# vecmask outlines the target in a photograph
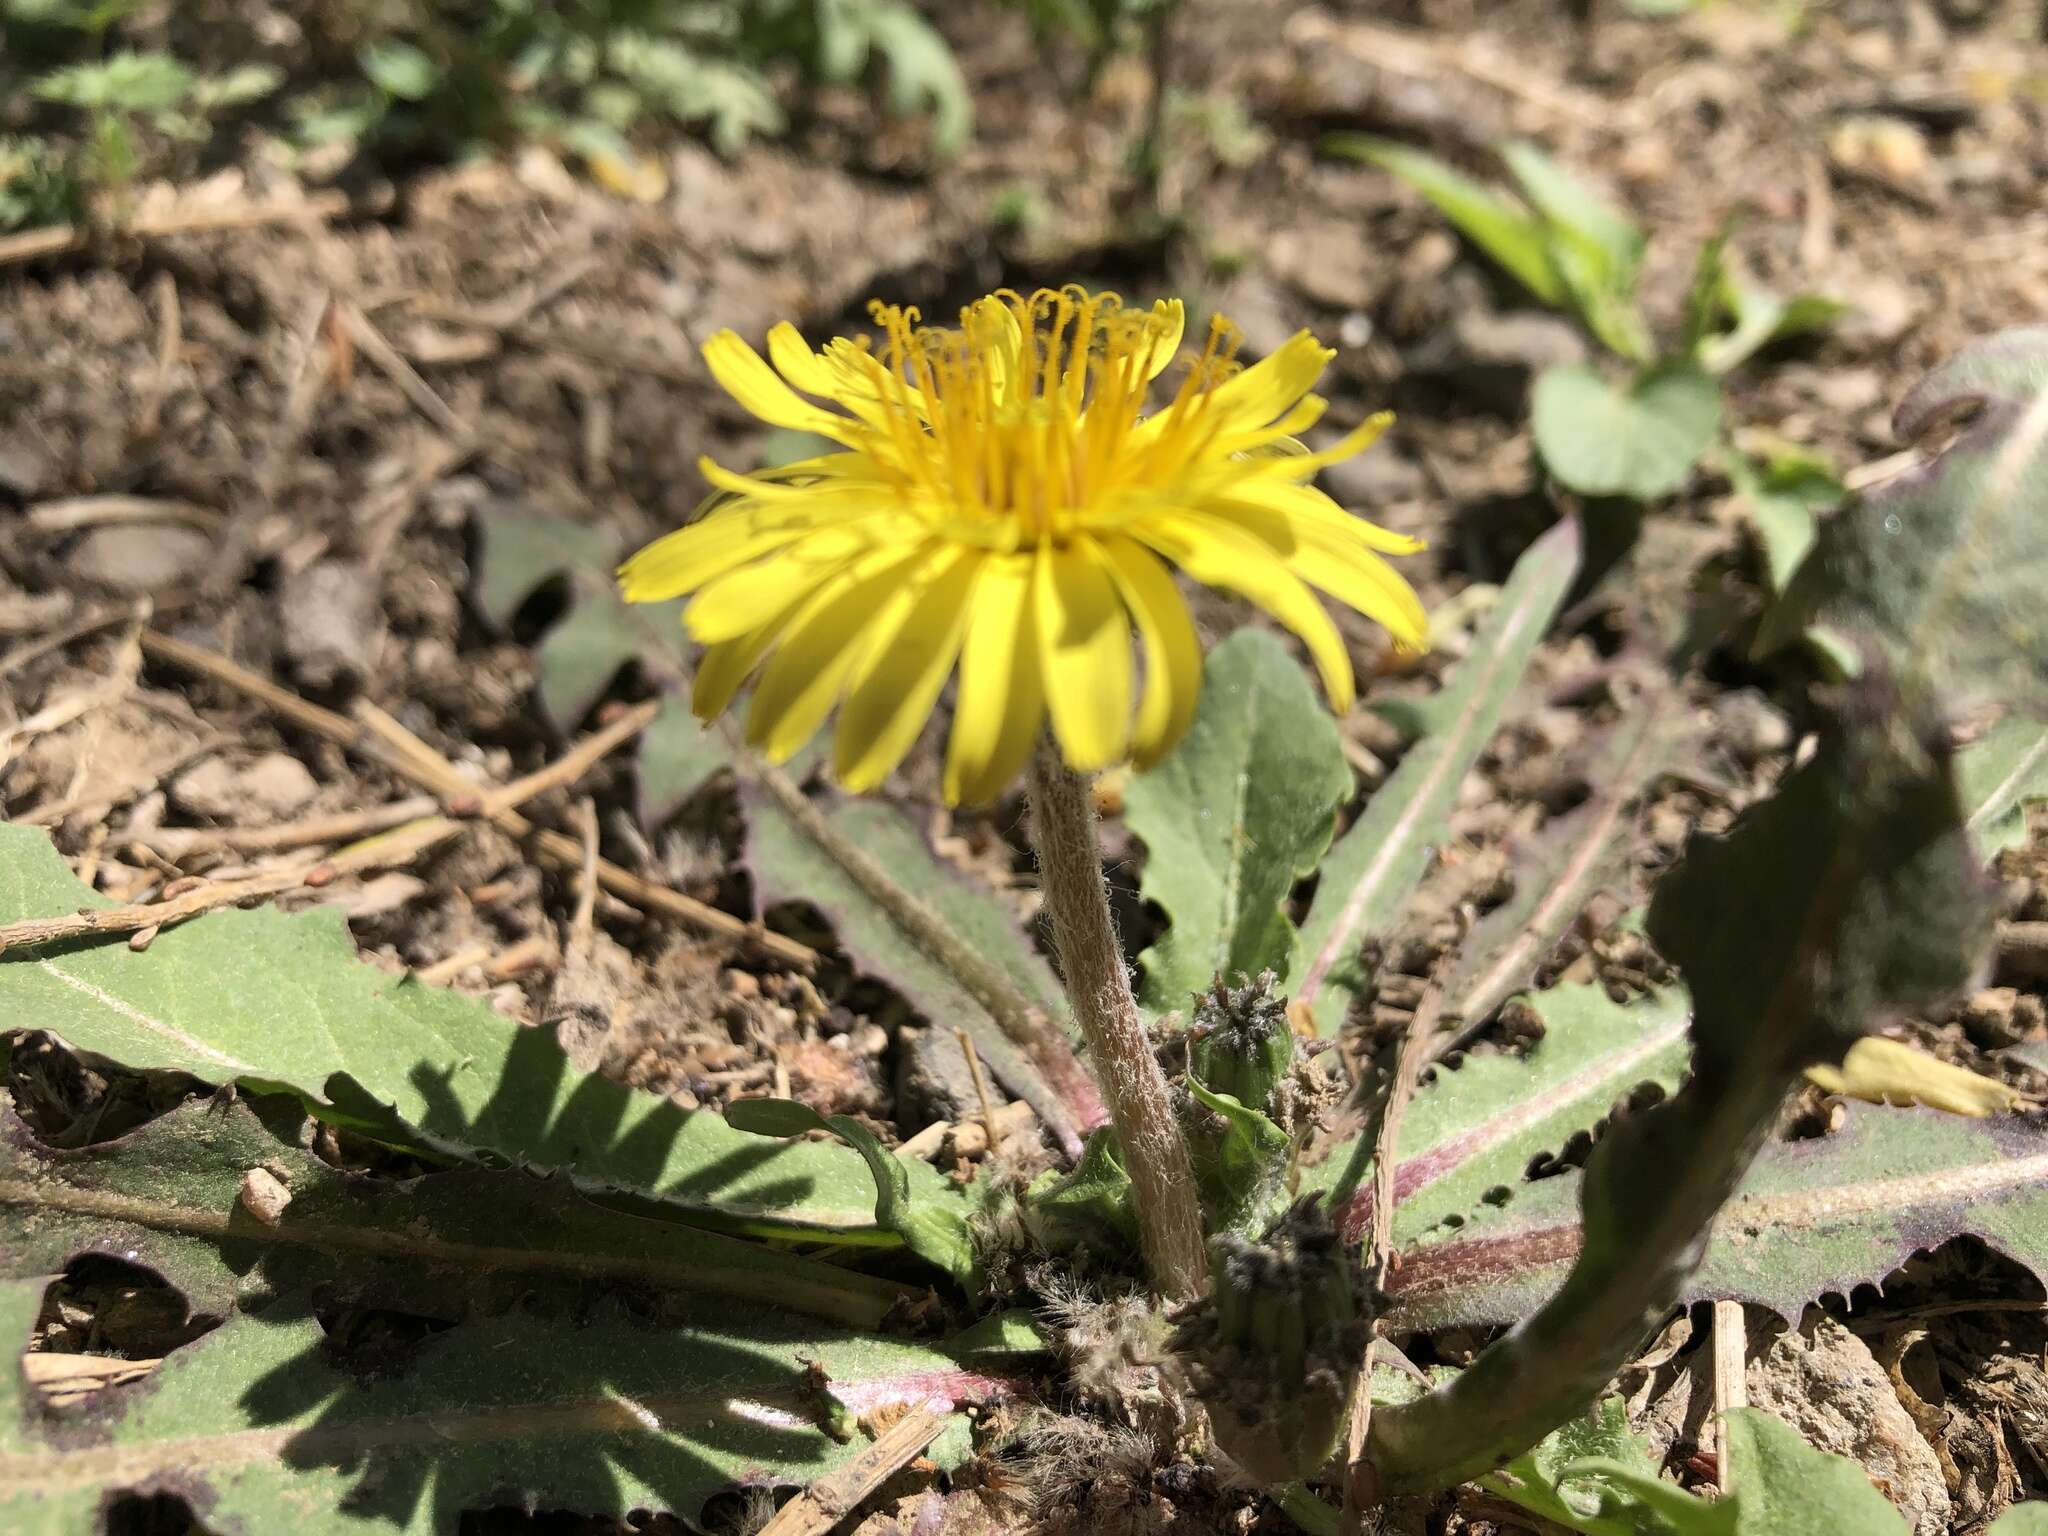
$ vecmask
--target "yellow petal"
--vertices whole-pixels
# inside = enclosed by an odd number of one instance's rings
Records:
[[[1290,571],[1386,628],[1399,650],[1412,654],[1428,648],[1429,615],[1409,583],[1374,553],[1349,547],[1317,530],[1308,530],[1302,548],[1286,562]]]
[[[1327,410],[1328,402],[1318,395],[1309,394],[1267,425],[1227,432],[1219,436],[1206,450],[1210,456],[1256,455],[1263,457],[1301,458],[1308,452],[1298,436],[1319,421]]]
[[[782,633],[793,606],[775,619],[735,639],[707,647],[699,659],[692,685],[692,711],[699,719],[710,720],[723,713],[736,693]]]
[[[1807,1068],[1807,1076],[1826,1091],[1880,1103],[1904,1105],[1919,1104],[1967,1117],[1980,1117],[2013,1109],[2019,1096],[2009,1085],[1938,1059],[1906,1043],[1879,1037],[1865,1037],[1852,1044],[1839,1068],[1822,1064]]]
[[[982,804],[995,799],[1022,768],[1043,723],[1044,705],[1035,610],[1035,554],[990,557],[984,564],[971,598],[960,663],[960,677],[943,787],[948,804]]]
[[[790,622],[786,634],[767,663],[754,690],[747,718],[747,740],[776,761],[786,760],[814,735],[840,694],[859,659],[870,626],[891,621],[891,610],[911,596],[899,578],[902,567],[921,553],[917,546],[881,550],[842,569],[812,595]]]
[[[820,355],[836,380],[830,397],[866,422],[880,426],[885,399],[910,410],[919,422],[928,419],[928,412],[921,392],[895,390],[886,366],[870,352],[849,339],[837,338],[827,343]]]
[[[618,196],[645,203],[656,202],[666,193],[669,181],[661,161],[651,154],[622,156],[600,150],[588,156],[587,163],[593,178],[607,191]]]
[[[1341,638],[1317,599],[1289,570],[1271,548],[1240,526],[1196,513],[1155,514],[1132,526],[1131,534],[1179,565],[1199,582],[1239,593],[1268,612],[1302,639],[1315,663],[1334,712],[1344,714],[1355,700],[1353,672]]]
[[[886,520],[872,519],[865,523],[839,525],[819,530],[748,565],[726,573],[702,586],[686,608],[682,619],[692,639],[710,645],[735,638],[787,607],[790,601],[809,594],[850,561],[883,541]]]
[[[1185,333],[1185,309],[1181,299],[1160,300],[1154,304],[1152,313],[1159,326],[1159,333],[1151,344],[1154,348],[1146,370],[1147,382],[1158,378],[1171,363],[1178,352]]]
[[[1383,411],[1369,417],[1327,449],[1270,461],[1270,472],[1299,480],[1305,479],[1321,468],[1351,458],[1365,451],[1381,437],[1394,420],[1393,413]]]
[[[825,483],[835,488],[884,487],[888,484],[879,475],[873,459],[865,452],[841,450],[757,471],[748,477],[750,491],[777,487],[788,483],[810,488]]]
[[[986,556],[975,550],[943,549],[929,558],[911,605],[893,628],[876,627],[841,711],[835,734],[835,769],[844,788],[857,794],[875,788],[893,771],[916,740],[958,656],[968,613],[967,601]]]
[[[628,602],[659,602],[683,596],[709,581],[800,538],[812,528],[813,517],[758,519],[750,516],[746,507],[724,507],[691,525],[659,538],[637,552],[618,569],[621,593]]]
[[[1236,418],[1233,427],[1246,428],[1267,424],[1294,406],[1312,389],[1335,353],[1303,329],[1270,354],[1211,391],[1208,409],[1219,414],[1214,419]]]
[[[819,495],[818,482],[831,472],[823,467],[831,461],[856,459],[862,456],[850,454],[834,454],[803,462],[807,473],[771,472],[745,474],[726,469],[707,456],[699,457],[698,468],[708,482],[719,490],[754,503],[779,506]],[[839,475],[831,475],[832,494],[843,494],[848,488]]]
[[[1122,596],[1139,630],[1145,653],[1145,675],[1132,741],[1132,760],[1141,771],[1154,765],[1179,741],[1191,723],[1197,703],[1203,664],[1199,639],[1186,606],[1169,570],[1153,555],[1129,537],[1104,539],[1102,546]]]
[[[799,390],[811,395],[828,398],[835,396],[837,376],[829,364],[812,350],[798,329],[790,322],[782,322],[771,328],[767,338],[770,358],[776,371]]]
[[[715,380],[747,410],[769,424],[793,430],[812,432],[852,445],[847,418],[803,400],[743,338],[729,329],[718,331],[703,344],[702,355]]]
[[[692,709],[699,719],[709,720],[724,712],[741,686],[797,619],[820,600],[822,583],[812,587],[786,590],[746,631],[733,638],[708,645],[699,659],[692,687]]]
[[[1327,494],[1312,486],[1292,484],[1267,477],[1250,478],[1230,487],[1224,498],[1226,504],[1237,504],[1309,523],[1355,541],[1369,549],[1392,555],[1408,555],[1427,548],[1424,540],[1396,533],[1346,511]]]
[[[1084,534],[1063,547],[1047,545],[1039,552],[1036,591],[1039,640],[1049,714],[1068,765],[1079,771],[1094,771],[1114,764],[1124,756],[1130,733],[1133,684],[1129,620],[1099,546]]]

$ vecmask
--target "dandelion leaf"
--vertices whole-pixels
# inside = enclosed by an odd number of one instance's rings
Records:
[[[693,1524],[711,1495],[730,1488],[804,1485],[860,1452],[864,1437],[835,1438],[827,1424],[900,1407],[951,1410],[1003,1396],[1009,1384],[928,1345],[839,1332],[728,1303],[676,1326],[655,1328],[614,1301],[599,1301],[575,1322],[518,1311],[464,1322],[423,1340],[401,1363],[351,1371],[306,1299],[293,1294],[236,1316],[157,1363],[145,1382],[102,1389],[73,1407],[52,1405],[24,1380],[23,1360],[44,1288],[43,1279],[0,1280],[0,1405],[13,1407],[0,1418],[0,1528],[42,1536],[86,1536],[100,1529],[101,1509],[125,1493],[180,1496],[221,1536],[291,1529],[309,1536],[423,1536],[458,1529],[468,1511],[504,1504],[620,1520],[637,1511],[672,1513]]]
[[[1863,665],[1880,664],[1893,676],[1917,679],[1952,712],[1989,699],[2039,715],[2048,712],[2048,609],[2039,598],[2048,577],[2048,327],[2009,330],[1966,349],[1912,390],[1894,413],[1894,432],[1904,442],[1925,442],[1962,422],[1958,436],[1932,458],[1872,488],[1827,521],[1758,640],[1759,651],[1788,643],[1813,624],[1848,636]]]
[[[1543,1037],[1523,1055],[1486,1054],[1437,1065],[1416,1092],[1402,1120],[1393,1182],[1396,1198],[1393,1231],[1397,1247],[1407,1251],[1458,1230],[1467,1217],[1521,1198],[1531,1165],[1599,1125],[1616,1107],[1645,1085],[1665,1094],[1677,1088],[1689,1059],[1687,998],[1677,989],[1626,1004],[1616,1003],[1598,986],[1569,984],[1532,994],[1529,1001],[1543,1025]],[[1302,1174],[1303,1190],[1331,1190],[1338,1226],[1348,1240],[1361,1240],[1370,1229],[1374,1200],[1371,1136],[1361,1133]]]
[[[680,603],[631,606],[618,597],[611,573],[620,551],[610,533],[519,508],[496,508],[479,516],[480,558],[472,598],[480,614],[497,629],[509,629],[522,608],[544,588],[560,583],[565,590],[567,609],[542,640],[536,654],[538,698],[548,719],[558,730],[567,731],[583,720],[625,665],[651,657],[666,658],[669,678],[680,679]]]
[[[1730,1410],[1722,1429],[1731,1495],[1710,1501],[1662,1479],[1642,1442],[1629,1430],[1622,1400],[1609,1397],[1591,1413],[1567,1423],[1509,1466],[1483,1480],[1490,1491],[1562,1528],[1592,1536],[1843,1536],[1906,1536],[1906,1522],[1856,1461],[1808,1445],[1793,1428],[1771,1415],[1748,1407]],[[2047,1506],[2029,1505],[2011,1511],[1992,1532],[2010,1523],[2014,1533],[2026,1532]]]
[[[572,1067],[551,1027],[522,1028],[475,999],[363,964],[340,917],[328,908],[291,916],[269,907],[211,913],[166,930],[140,954],[120,942],[69,942],[0,955],[0,1019],[49,1030],[74,1048],[144,1071],[182,1071],[206,1082],[292,1092],[324,1117],[450,1154],[573,1171],[580,1184],[648,1195],[730,1221],[873,1233],[873,1186],[858,1156],[843,1148],[800,1143],[779,1147],[742,1134],[710,1112],[699,1113]],[[40,830],[0,826],[0,921],[47,917],[107,903],[75,879]],[[928,1164],[912,1170],[936,1200],[961,1198]]]
[[[939,863],[921,832],[899,810],[882,802],[835,797],[818,802],[819,811],[839,837],[881,866],[899,886],[940,913],[957,936],[987,960],[1056,1027],[1036,1057],[1011,1040],[959,976],[921,946],[771,794],[749,783],[741,792],[748,828],[747,861],[761,908],[796,901],[818,909],[858,969],[893,988],[937,1028],[966,1027],[981,1058],[1005,1089],[1031,1104],[1057,1139],[1078,1152],[1081,1133],[1103,1118],[1097,1090],[1074,1054],[1057,1050],[1058,1029],[1072,1028],[1063,994],[1049,966],[998,893]]]
[[[1932,1110],[1849,1105],[1842,1128],[1825,1137],[1766,1146],[1711,1229],[1700,1267],[1678,1290],[1678,1302],[1731,1298],[1770,1309],[1791,1322],[1814,1300],[1880,1282],[1915,1253],[1963,1236],[1974,1237],[2048,1280],[2048,1135],[2027,1121],[2011,1118],[1964,1119]],[[1503,1325],[1523,1317],[1555,1293],[1585,1242],[1579,1214],[1580,1174],[1570,1172],[1526,1186],[1503,1210],[1478,1212],[1454,1233],[1408,1248],[1391,1284],[1393,1328]]]
[[[1720,388],[1710,376],[1690,363],[1656,364],[1617,385],[1590,364],[1560,364],[1547,369],[1537,378],[1531,397],[1531,427],[1537,449],[1549,471],[1571,489],[1587,496],[1619,496],[1647,502],[1680,489],[1721,428]]]
[[[1231,982],[1272,969],[1285,982],[1296,967],[1297,936],[1283,906],[1295,882],[1311,872],[1331,843],[1336,812],[1352,786],[1334,725],[1299,667],[1273,636],[1247,628],[1217,647],[1206,661],[1201,699],[1191,728],[1173,753],[1149,772],[1132,778],[1125,795],[1125,820],[1148,849],[1142,892],[1167,912],[1172,927],[1143,957],[1146,1003],[1159,1012],[1181,1008],[1219,976]]]
[[[1580,568],[1584,537],[1577,521],[1566,520],[1545,533],[1523,554],[1475,637],[1472,648],[1424,714],[1425,733],[1322,862],[1320,880],[1302,927],[1303,965],[1291,988],[1297,1000],[1311,1007],[1319,1033],[1332,1036],[1341,1025],[1350,1001],[1367,982],[1358,954],[1367,937],[1387,930],[1422,880],[1437,848],[1448,835],[1448,819],[1464,779],[1493,734],[1532,656]]]

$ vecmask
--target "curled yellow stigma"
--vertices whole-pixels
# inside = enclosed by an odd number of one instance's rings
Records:
[[[1379,622],[1403,651],[1427,643],[1421,602],[1385,559],[1422,546],[1349,514],[1310,483],[1320,467],[1365,449],[1391,419],[1376,415],[1319,454],[1296,441],[1327,407],[1312,390],[1333,354],[1304,330],[1249,368],[1236,363],[1237,333],[1220,319],[1183,355],[1184,311],[1178,300],[1127,310],[1117,296],[1070,288],[997,293],[963,308],[957,328],[924,326],[915,307],[872,306],[882,343],[839,338],[815,352],[787,322],[769,332],[767,360],[729,329],[710,337],[702,351],[716,381],[763,422],[828,438],[838,450],[753,475],[701,463],[716,492],[699,519],[645,547],[620,569],[623,593],[636,602],[691,596],[683,622],[703,646],[692,702],[706,719],[722,712],[751,677],[747,737],[778,761],[796,752],[838,707],[834,766],[850,791],[875,788],[908,752],[957,668],[959,679],[944,778],[949,802],[987,802],[1015,775],[1048,718],[1066,761],[1077,770],[1157,762],[1189,727],[1199,690],[1202,649],[1171,568],[1255,602],[1302,639],[1338,713],[1354,700],[1350,659],[1313,586]],[[1177,356],[1185,361],[1164,405],[1146,409]]]

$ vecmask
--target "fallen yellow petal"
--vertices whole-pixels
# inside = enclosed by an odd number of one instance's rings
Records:
[[[613,153],[600,151],[587,156],[587,162],[593,179],[607,191],[616,196],[644,203],[658,202],[667,192],[668,178],[660,160],[647,153],[628,159]]]
[[[1807,1078],[1827,1092],[1879,1103],[1898,1105],[1921,1105],[1964,1116],[1981,1117],[2012,1109],[2019,1098],[2014,1089],[1991,1078],[1939,1060],[1911,1045],[1880,1037],[1867,1037],[1852,1044],[1839,1068],[1822,1064],[1807,1068]]]

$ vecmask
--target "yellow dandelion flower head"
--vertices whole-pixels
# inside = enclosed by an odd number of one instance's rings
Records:
[[[1390,419],[1376,415],[1324,452],[1308,453],[1295,438],[1326,410],[1312,390],[1333,354],[1304,330],[1249,367],[1235,362],[1236,332],[1219,318],[1187,360],[1168,401],[1149,411],[1155,383],[1182,350],[1184,315],[1178,300],[1128,310],[1115,295],[1072,287],[1025,296],[1004,290],[965,307],[957,328],[925,327],[916,308],[873,305],[882,344],[838,338],[817,352],[786,322],[769,332],[767,360],[729,329],[702,348],[715,379],[763,422],[828,438],[839,450],[752,475],[701,464],[716,491],[698,519],[633,555],[619,573],[626,598],[653,602],[691,595],[683,623],[703,652],[693,702],[706,719],[723,712],[750,676],[747,737],[776,760],[795,753],[838,705],[837,777],[855,792],[876,787],[909,750],[956,668],[959,680],[944,779],[948,801],[986,802],[1015,775],[1048,718],[1066,761],[1077,770],[1157,762],[1186,731],[1195,709],[1203,657],[1194,625],[1170,568],[1249,599],[1302,638],[1337,712],[1351,707],[1354,682],[1344,643],[1312,587],[1372,617],[1407,651],[1425,645],[1426,618],[1414,591],[1384,560],[1422,546],[1349,514],[1310,483],[1319,468],[1365,449]]]

